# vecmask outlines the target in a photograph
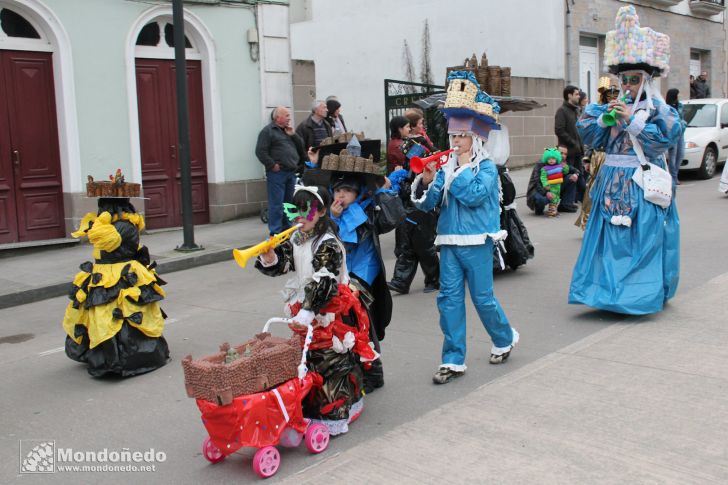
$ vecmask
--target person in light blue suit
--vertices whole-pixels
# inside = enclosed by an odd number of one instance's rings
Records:
[[[654,35],[636,46],[637,52],[631,52],[626,36],[633,35],[628,27],[609,32],[605,60],[611,72],[618,75],[621,87],[620,98],[606,105],[590,104],[576,125],[585,144],[606,147],[606,158],[591,189],[593,208],[586,228],[581,249],[573,271],[568,300],[571,304],[583,304],[599,309],[631,315],[651,314],[661,311],[665,302],[674,296],[679,282],[679,219],[674,197],[668,207],[664,208],[646,200],[642,189],[632,178],[640,165],[639,148],[644,154],[644,160],[667,170],[666,152],[678,142],[682,128],[678,113],[663,101],[652,80],[668,69],[669,57],[669,39],[665,42],[660,36],[667,37],[650,30]],[[629,26],[637,18],[632,5],[620,9],[617,19]],[[616,114],[616,124],[610,125],[607,113]]]
[[[466,335],[465,286],[467,282],[472,300],[481,321],[492,340],[490,361],[493,365],[505,362],[519,338],[518,332],[510,326],[508,319],[493,292],[493,241],[505,239],[506,233],[500,229],[499,178],[497,167],[490,158],[486,139],[491,130],[500,128],[495,117],[499,108],[493,99],[479,89],[472,73],[455,71],[449,74],[448,100],[443,111],[448,119],[451,146],[455,151],[450,154],[446,164],[439,171],[433,161],[413,181],[411,198],[418,209],[428,211],[440,208],[435,244],[440,247],[440,292],[437,298],[441,329],[444,336],[441,365],[433,377],[433,383],[443,384],[465,373]],[[474,100],[463,99],[462,92],[473,92]]]

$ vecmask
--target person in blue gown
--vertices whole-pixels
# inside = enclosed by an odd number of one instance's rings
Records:
[[[665,154],[679,139],[681,128],[678,113],[661,98],[656,87],[652,85],[653,79],[667,69],[664,49],[641,53],[630,53],[626,60],[639,62],[625,62],[625,49],[619,47],[620,35],[627,35],[618,29],[611,50],[604,54],[611,71],[618,75],[621,88],[620,98],[606,105],[589,104],[576,126],[585,145],[606,147],[606,158],[593,185],[591,195],[593,206],[573,273],[568,297],[569,303],[586,305],[599,309],[631,315],[651,314],[661,311],[665,302],[674,296],[679,282],[680,224],[674,196],[667,209],[645,200],[643,190],[632,178],[640,163],[635,144],[640,146],[647,161],[667,170]],[[636,18],[632,5],[620,9],[617,20],[631,15]],[[610,127],[604,115],[613,111],[617,123]]]

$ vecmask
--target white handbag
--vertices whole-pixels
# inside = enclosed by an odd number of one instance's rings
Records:
[[[633,181],[642,188],[645,200],[663,208],[668,208],[672,200],[672,177],[668,171],[654,164],[647,161],[640,142],[630,133],[632,144],[640,162],[640,165],[632,176]]]

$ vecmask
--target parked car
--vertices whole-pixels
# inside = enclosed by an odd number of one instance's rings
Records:
[[[684,106],[684,118],[687,124],[685,135],[685,154],[680,166],[680,170],[697,170],[699,178],[708,179],[713,177],[720,162],[728,159],[728,99],[692,99],[683,102]]]

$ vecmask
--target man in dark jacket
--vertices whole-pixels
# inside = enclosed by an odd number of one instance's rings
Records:
[[[563,104],[557,111],[555,115],[554,129],[560,145],[567,147],[568,153],[566,161],[570,167],[574,168],[578,172],[577,191],[568,197],[562,195],[561,207],[558,209],[563,212],[573,212],[577,209],[574,205],[575,198],[578,199],[583,195],[583,188],[585,185],[585,180],[582,174],[581,160],[584,152],[583,145],[577,130],[576,125],[578,114],[580,91],[578,87],[571,85],[567,85],[563,91]]]
[[[265,166],[268,197],[268,227],[271,235],[278,234],[290,226],[283,213],[283,202],[292,202],[296,174],[300,169],[300,165],[305,158],[305,154],[303,142],[290,125],[291,117],[290,111],[284,107],[276,107],[271,114],[271,123],[264,127],[259,134],[255,151],[257,158]]]
[[[694,82],[695,99],[702,99],[711,97],[711,92],[709,84],[707,80],[707,72],[703,71]]]
[[[305,120],[298,125],[296,132],[303,141],[303,145],[306,150],[313,148],[318,147],[324,139],[333,135],[333,131],[330,125],[325,119],[328,113],[327,107],[325,101],[317,100],[312,103],[312,114],[308,116]]]

